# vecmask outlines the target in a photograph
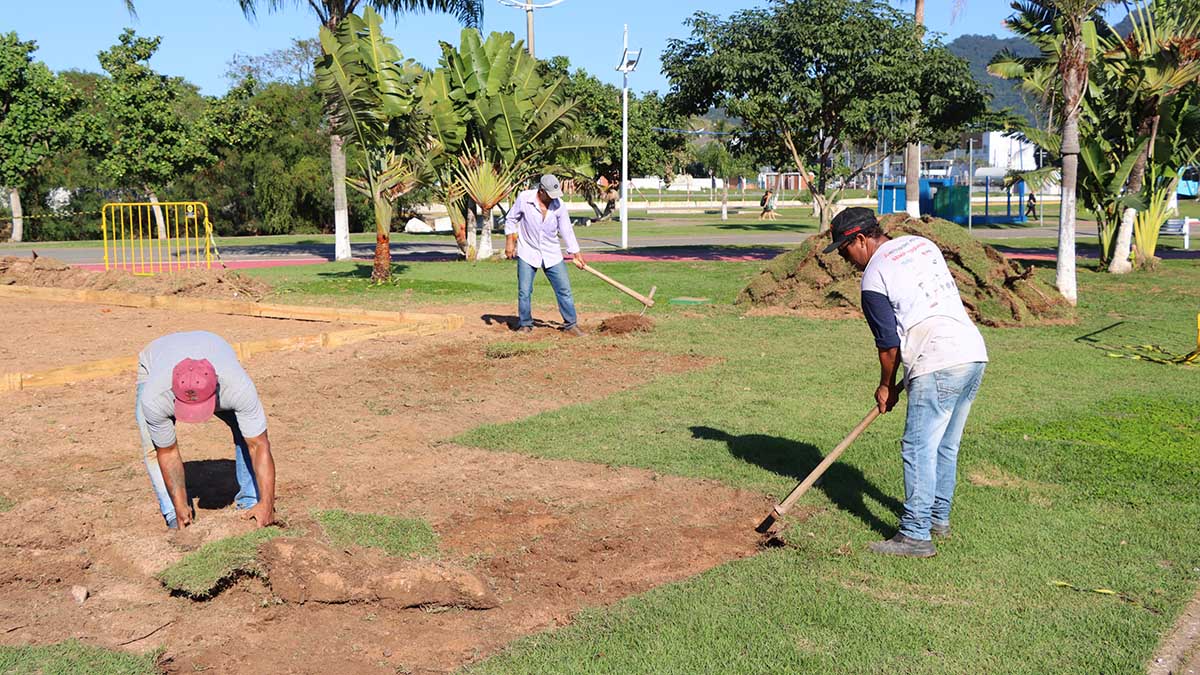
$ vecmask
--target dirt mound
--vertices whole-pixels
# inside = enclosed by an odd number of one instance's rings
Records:
[[[466,569],[438,562],[397,560],[367,549],[335,550],[312,540],[279,538],[263,544],[259,556],[273,593],[286,602],[298,603],[313,602],[330,604],[376,602],[396,608],[425,607],[460,607],[474,609],[489,609],[499,606],[499,601],[484,580]]]
[[[619,314],[608,318],[601,322],[598,332],[612,334],[626,334],[636,332],[648,332],[654,329],[654,322],[650,317],[634,314]]]
[[[228,270],[185,270],[142,277],[116,270],[97,272],[75,268],[57,259],[43,256],[29,258],[8,256],[0,259],[0,285],[18,285],[98,290],[113,290],[150,295],[181,295],[191,297],[230,299],[259,300],[270,291],[270,286]]]
[[[893,214],[880,219],[881,226],[892,237],[915,235],[929,239],[939,246],[958,285],[965,307],[977,323],[997,327],[1020,326],[1062,321],[1071,317],[1071,308],[1057,292],[1034,277],[1032,268],[1024,268],[991,247],[976,240],[962,227],[944,220],[925,218],[916,221],[903,214]],[[829,234],[810,237],[801,247],[771,260],[739,295],[738,302],[772,306],[783,306],[809,316],[827,314],[831,317],[846,316],[848,312],[861,316],[860,273],[836,253],[821,254],[831,239]]]

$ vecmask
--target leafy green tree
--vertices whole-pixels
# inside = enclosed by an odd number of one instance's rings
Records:
[[[852,147],[872,147],[887,140],[895,144],[961,131],[985,113],[987,98],[970,76],[966,63],[952,56],[936,41],[921,42],[911,18],[878,0],[775,0],[766,8],[739,11],[726,20],[700,12],[687,21],[693,32],[689,40],[670,40],[662,62],[673,87],[667,99],[682,113],[698,114],[716,106],[742,121],[753,146],[765,155],[785,158],[804,175],[824,231],[828,226],[834,202],[844,187],[831,189],[831,180],[838,172],[835,160]],[[840,182],[841,187],[876,163],[865,159]]]
[[[21,42],[15,33],[0,34],[0,185],[8,188],[13,220],[10,241],[22,241],[24,222],[20,193],[48,157],[67,144],[75,137],[73,115],[80,105],[80,98],[69,84],[55,75],[42,63],[32,61],[36,45],[33,41]]]
[[[248,87],[236,88],[222,100],[205,99],[181,79],[163,76],[149,67],[148,62],[159,46],[161,38],[143,38],[126,28],[117,45],[99,54],[100,63],[110,77],[99,81],[95,92],[101,102],[100,139],[93,139],[92,144],[99,157],[99,170],[116,185],[144,190],[153,204],[159,239],[167,236],[161,209],[157,207],[159,193],[180,176],[191,173],[216,161],[219,147],[251,143],[262,123],[261,117],[247,105]]]
[[[335,32],[343,20],[354,13],[360,5],[383,14],[397,15],[408,12],[421,11],[434,11],[448,13],[454,16],[466,26],[477,26],[482,18],[483,0],[253,0],[237,0],[247,18],[253,18],[260,7],[265,7],[270,11],[278,11],[289,5],[307,6],[316,14],[321,26]],[[330,119],[330,156],[334,201],[335,243],[335,257],[339,260],[351,258],[349,235],[349,213],[346,195],[346,155],[343,148],[345,140],[336,131],[344,125],[338,120]]]

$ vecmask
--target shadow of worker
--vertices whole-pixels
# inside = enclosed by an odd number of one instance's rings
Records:
[[[724,431],[705,426],[694,426],[689,428],[694,438],[725,442],[731,454],[774,473],[792,478],[799,484],[825,457],[816,446],[779,437],[758,434],[732,435]],[[891,512],[897,520],[903,512],[903,503],[883,492],[853,466],[835,462],[815,485],[841,510],[849,512],[882,536],[891,537],[897,529],[896,520],[888,524],[876,516],[864,501],[864,497],[868,497]]]
[[[222,509],[234,503],[239,490],[239,484],[237,480],[235,460],[230,459],[210,459],[202,460],[184,461],[186,488],[189,500],[194,499],[196,508],[205,509]]]

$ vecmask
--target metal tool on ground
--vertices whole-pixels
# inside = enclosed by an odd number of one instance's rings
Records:
[[[654,303],[653,297],[656,291],[656,286],[652,286],[648,296],[644,296],[596,269],[591,265],[585,265],[582,269],[596,276],[628,295],[639,301],[644,305],[642,312],[643,314],[646,308],[652,307]]]
[[[783,501],[776,505],[755,530],[760,533],[766,534],[776,522],[786,514],[800,497],[807,492],[837,459],[880,414],[877,406],[873,406],[870,411],[862,420],[818,465],[812,472],[791,491]]]

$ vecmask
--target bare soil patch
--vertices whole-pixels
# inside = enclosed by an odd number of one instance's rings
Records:
[[[309,335],[344,327],[334,324],[225,315],[178,312],[156,309],[147,309],[73,303],[58,303],[0,297],[0,316],[5,317],[4,340],[0,340],[0,372],[30,372],[120,356],[134,356],[153,339],[172,332],[203,330],[215,331],[231,342]]]
[[[10,256],[0,259],[0,285],[10,284],[96,290],[113,290],[150,295],[180,295],[184,296],[258,301],[270,291],[270,287],[263,282],[232,271],[215,269],[207,270],[194,269],[147,276],[135,276],[125,271],[114,270],[99,272],[76,268],[54,258],[42,256],[31,258]]]
[[[18,503],[0,517],[0,644],[46,643],[73,637],[101,646],[144,651],[163,645],[174,672],[409,673],[444,672],[478,660],[522,636],[564,624],[582,607],[610,603],[758,551],[754,526],[772,504],[764,495],[638,470],[490,452],[455,445],[446,439],[479,424],[511,420],[640,385],[651,377],[704,367],[704,360],[637,350],[592,339],[562,339],[556,348],[517,359],[493,360],[484,356],[486,342],[511,336],[506,327],[479,323],[466,330],[434,337],[395,336],[330,351],[263,354],[246,363],[264,400],[278,469],[278,510],[291,531],[313,537],[312,510],[330,508],[424,518],[440,536],[438,558],[391,569],[421,579],[466,573],[481,580],[498,603],[493,609],[433,611],[400,608],[399,594],[385,602],[372,572],[368,595],[335,604],[278,600],[278,596],[301,597],[278,586],[277,576],[242,578],[207,603],[168,595],[153,575],[201,545],[251,528],[231,507],[236,489],[228,430],[218,423],[183,427],[179,438],[190,476],[208,478],[189,485],[199,504],[197,525],[175,535],[165,530],[142,465],[133,413],[134,374],[73,387],[22,391],[0,399],[0,452],[5,458],[4,494]],[[70,596],[72,585],[86,586],[91,596],[81,605]],[[354,583],[358,564],[340,578]]]

